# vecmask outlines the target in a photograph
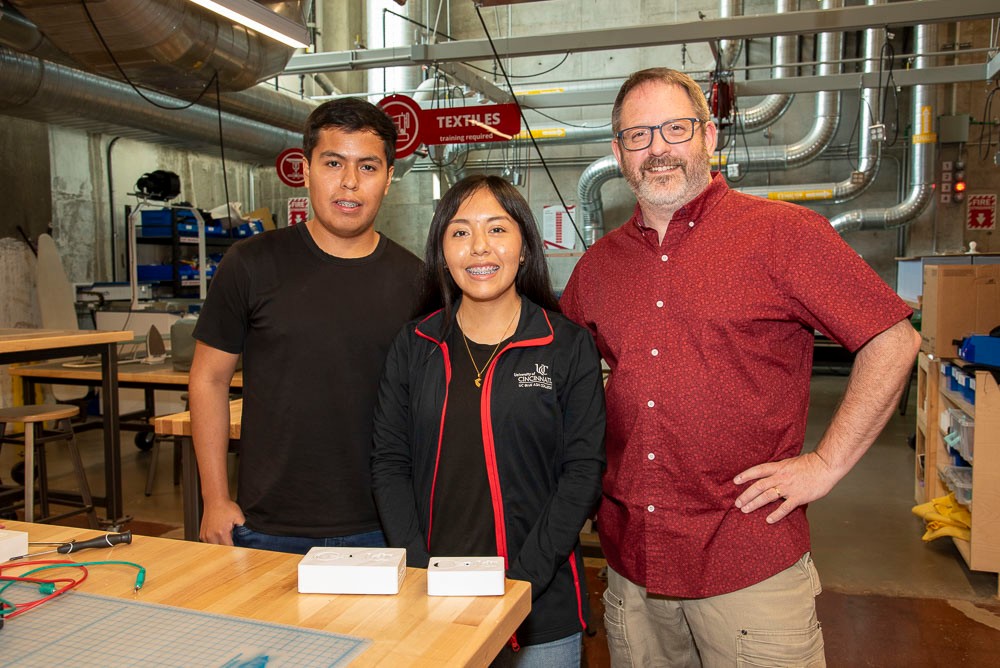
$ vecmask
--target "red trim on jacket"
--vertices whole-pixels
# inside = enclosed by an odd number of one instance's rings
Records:
[[[420,331],[419,326],[414,330],[417,335],[436,344],[441,349],[445,371],[445,394],[442,406],[436,455],[430,495],[430,502],[428,518],[427,541],[427,548],[430,552],[433,521],[434,495],[436,488],[436,480],[439,468],[443,437],[443,430],[448,401],[448,390],[452,373],[448,348],[445,342],[436,340]],[[434,316],[436,312],[428,316],[428,318]]]
[[[509,569],[505,519],[502,494],[496,457],[496,453],[491,414],[492,383],[495,369],[499,359],[510,349],[547,345],[553,341],[555,335],[546,310],[540,309],[549,328],[549,335],[544,337],[513,342],[504,347],[494,358],[487,369],[481,397],[481,421],[485,459],[494,514],[495,532],[498,553],[504,560],[505,570]]]
[[[575,549],[570,555],[569,560],[573,576],[573,580],[576,594],[578,610],[578,617],[583,630],[587,630],[587,625],[584,619],[582,604],[582,596],[580,584],[580,579],[576,559]]]

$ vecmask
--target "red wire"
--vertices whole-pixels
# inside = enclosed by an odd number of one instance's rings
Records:
[[[57,589],[52,593],[36,600],[20,604],[15,604],[13,612],[4,613],[4,619],[10,619],[30,610],[74,588],[87,579],[89,573],[86,567],[73,561],[61,560],[37,560],[35,561],[21,561],[14,563],[0,564],[0,581],[9,581],[36,584],[46,584],[69,583]],[[79,579],[67,578],[43,578],[3,575],[3,570],[11,568],[20,568],[41,565],[60,565],[70,568],[77,568],[82,571],[82,575]]]

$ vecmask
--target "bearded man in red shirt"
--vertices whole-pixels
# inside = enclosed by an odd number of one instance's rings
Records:
[[[805,208],[730,191],[721,175],[711,173],[709,160],[718,133],[700,87],[684,73],[658,67],[634,73],[621,87],[613,109],[613,151],[638,203],[631,220],[594,244],[577,265],[562,298],[563,313],[591,331],[611,372],[607,387],[607,468],[598,520],[601,543],[609,565],[605,620],[613,665],[825,665],[823,641],[813,601],[821,585],[811,560],[806,504],[822,497],[853,467],[884,427],[908,381],[920,339],[907,320],[912,312],[840,237],[825,218]],[[857,354],[844,398],[815,451],[803,454],[815,329]]]

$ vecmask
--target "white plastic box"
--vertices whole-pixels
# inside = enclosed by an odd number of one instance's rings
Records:
[[[14,557],[22,556],[28,554],[28,533],[24,532],[0,529],[0,562],[5,562]]]
[[[427,575],[428,595],[433,596],[502,596],[505,591],[505,575],[503,559],[499,557],[432,557],[429,562]]]
[[[394,548],[312,547],[298,564],[298,593],[351,594],[376,594],[391,595],[398,594],[406,573],[405,549]]]

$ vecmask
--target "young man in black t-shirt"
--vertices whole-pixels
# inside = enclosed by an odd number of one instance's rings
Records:
[[[380,109],[360,99],[341,99],[319,106],[307,120],[304,140],[306,181],[315,215],[306,223],[256,236],[234,245],[219,266],[195,331],[197,345],[190,378],[192,425],[205,509],[199,537],[206,542],[301,553],[316,545],[380,546],[385,544],[372,498],[369,463],[375,395],[387,348],[402,325],[416,314],[421,260],[374,230],[374,220],[392,179],[396,132],[392,122]],[[237,501],[230,500],[227,483],[228,389],[239,355],[243,354],[244,400]]]

